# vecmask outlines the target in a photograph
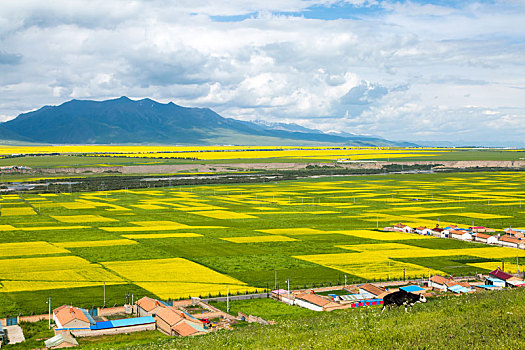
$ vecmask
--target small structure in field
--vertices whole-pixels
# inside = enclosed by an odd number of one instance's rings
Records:
[[[362,296],[366,299],[371,299],[376,298],[381,299],[385,295],[389,293],[385,291],[386,290],[369,283],[358,286],[359,294],[364,295]]]
[[[79,344],[75,338],[69,333],[67,332],[62,332],[64,333],[60,333],[49,339],[44,342],[45,346],[50,349],[55,349],[72,347],[79,346]]]

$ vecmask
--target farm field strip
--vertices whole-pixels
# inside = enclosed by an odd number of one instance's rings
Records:
[[[52,290],[53,295],[64,296],[72,289],[94,287],[127,285],[155,297],[171,298],[225,294],[227,284],[231,293],[251,291],[271,285],[276,271],[281,279],[290,277],[292,285],[334,282],[344,274],[355,280],[386,279],[390,262],[390,278],[427,275],[429,266],[432,273],[448,274],[484,272],[503,262],[525,264],[525,251],[396,232],[380,232],[375,229],[401,222],[413,226],[479,225],[499,229],[506,227],[525,227],[525,210],[519,199],[525,191],[525,174],[517,173],[431,174],[353,177],[333,179],[319,179],[259,184],[213,185],[125,190],[75,194],[27,195],[41,213],[0,216],[0,261],[0,297],[18,297],[32,291]],[[2,209],[27,209],[16,195],[2,195]]]

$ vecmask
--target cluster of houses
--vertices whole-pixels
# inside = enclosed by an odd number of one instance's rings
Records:
[[[480,276],[478,281],[455,280],[452,276],[446,277],[436,275],[419,283],[414,282],[395,287],[392,283],[372,284],[368,283],[355,286],[343,286],[320,288],[313,290],[288,291],[281,289],[272,291],[272,298],[290,305],[294,305],[316,311],[328,311],[366,306],[382,305],[384,297],[388,294],[401,290],[416,294],[422,294],[426,297],[436,296],[438,292],[452,293],[458,295],[466,293],[473,293],[478,291],[500,289],[506,287],[525,287],[525,280],[497,269],[484,276]]]
[[[165,302],[147,297],[143,297],[133,305],[104,309],[99,309],[104,312],[95,316],[87,310],[69,305],[63,305],[53,310],[53,315],[55,336],[45,341],[46,347],[53,349],[57,348],[79,346],[76,338],[157,330],[169,336],[192,336],[205,334],[220,329],[231,329],[231,324],[238,322],[236,318],[224,312],[197,298],[186,300]],[[248,318],[244,313],[241,317]]]
[[[504,234],[489,234],[497,232],[495,230],[481,226],[476,226],[465,228],[460,227],[455,225],[442,228],[437,225],[433,228],[429,228],[422,226],[414,228],[400,223],[390,227],[384,227],[383,231],[412,233],[415,234],[432,236],[440,238],[446,238],[478,242],[488,244],[521,249],[525,249],[525,230],[508,228],[504,230]]]

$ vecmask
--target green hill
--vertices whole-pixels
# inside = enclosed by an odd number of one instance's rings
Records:
[[[80,339],[82,348],[116,349],[120,348],[141,349],[297,349],[511,349],[523,349],[525,342],[525,289],[484,292],[461,296],[448,296],[431,299],[427,304],[417,304],[411,312],[405,314],[404,309],[394,309],[381,315],[378,307],[336,311],[329,313],[317,313],[267,300],[253,300],[241,302],[232,302],[233,311],[241,309],[248,313],[257,310],[262,317],[278,319],[277,324],[272,326],[248,325],[229,332],[224,331],[194,338],[169,338],[155,334],[155,332],[107,337],[100,339]],[[263,308],[256,306],[261,303],[266,303]],[[268,302],[275,303],[275,306],[268,306]]]

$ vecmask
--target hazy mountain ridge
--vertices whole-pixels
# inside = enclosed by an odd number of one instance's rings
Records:
[[[255,123],[225,118],[208,108],[188,108],[171,103],[159,103],[148,98],[140,100],[132,100],[126,97],[103,101],[81,100],[72,100],[57,106],[45,106],[35,111],[21,114],[16,118],[0,125],[0,139],[63,144],[151,143],[166,144],[211,144],[230,136],[235,144],[274,144],[327,143],[372,146],[398,146],[407,144],[392,142],[376,137],[344,134],[344,136],[326,134],[319,131],[305,128],[295,124],[273,123]]]

